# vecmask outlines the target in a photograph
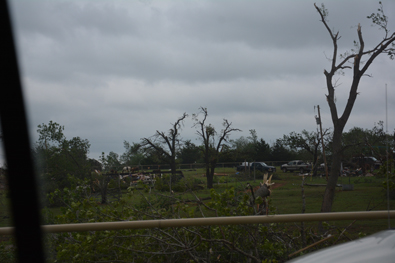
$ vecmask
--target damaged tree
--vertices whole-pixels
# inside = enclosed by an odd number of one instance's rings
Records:
[[[217,140],[216,139],[217,132],[214,127],[210,124],[207,125],[206,121],[208,116],[207,108],[200,107],[200,110],[203,115],[203,119],[201,120],[198,119],[198,114],[194,114],[193,117],[195,123],[193,127],[197,127],[197,131],[196,131],[203,143],[203,155],[205,164],[207,180],[207,188],[213,188],[213,180],[215,168],[219,157],[224,147],[224,142],[228,142],[229,136],[233,131],[241,131],[240,129],[232,128],[232,124],[226,119],[223,120],[223,127],[224,127],[218,135]]]
[[[180,135],[179,131],[180,131],[183,124],[184,119],[189,116],[185,113],[173,124],[172,123],[172,127],[167,133],[163,132],[157,130],[155,134],[149,138],[142,138],[141,146],[145,148],[146,151],[151,151],[161,160],[170,165],[171,172],[173,177],[175,177],[176,171],[176,156],[177,150],[180,146],[181,142]]]
[[[326,95],[331,114],[333,125],[332,158],[332,168],[325,192],[321,209],[321,212],[330,212],[332,208],[332,204],[334,199],[335,189],[339,174],[341,163],[341,153],[343,149],[341,142],[342,138],[343,130],[347,122],[352,110],[358,94],[358,88],[361,78],[366,75],[366,71],[376,58],[382,53],[389,55],[390,59],[394,59],[395,33],[391,34],[387,27],[387,16],[385,16],[382,3],[380,1],[380,7],[377,14],[372,13],[368,18],[372,20],[373,25],[376,25],[385,32],[383,39],[379,40],[376,46],[365,51],[365,45],[360,24],[358,25],[357,30],[358,41],[354,41],[354,48],[349,52],[342,54],[338,57],[338,41],[340,38],[339,33],[330,29],[326,20],[328,13],[323,4],[320,8],[314,5],[320,16],[322,22],[330,35],[333,45],[333,53],[331,57],[331,66],[329,71],[324,70],[328,94]],[[341,73],[347,69],[351,69],[353,74],[348,100],[342,114],[339,115],[336,104],[335,97],[336,80],[333,79],[336,73]],[[352,65],[347,65],[348,62]]]

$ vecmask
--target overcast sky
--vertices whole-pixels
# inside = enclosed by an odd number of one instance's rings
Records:
[[[314,105],[320,105],[324,128],[333,127],[325,97],[326,91],[323,69],[329,69],[330,63],[327,58],[332,54],[332,43],[311,1],[228,1],[220,0],[148,1],[23,1],[14,0],[11,4],[14,25],[33,142],[37,140],[37,125],[53,121],[65,126],[65,134],[68,139],[78,136],[91,142],[90,157],[98,159],[101,152],[123,154],[123,141],[139,142],[141,138],[153,135],[156,130],[165,131],[185,112],[191,115],[198,112],[200,106],[207,107],[209,114],[208,122],[220,130],[223,117],[243,131],[231,135],[233,139],[248,135],[250,129],[255,129],[259,137],[270,143],[293,131],[316,130]],[[359,89],[360,93],[345,130],[355,127],[372,128],[379,120],[385,120],[385,85],[388,85],[388,129],[393,132],[395,125],[395,62],[381,54],[367,72],[373,76],[362,78]],[[367,49],[383,39],[383,33],[365,17],[378,9],[378,1],[351,1],[327,1],[325,5],[329,11],[329,26],[340,31],[339,49],[344,52],[353,48],[353,40],[357,40],[356,27],[360,22]],[[345,76],[339,76],[336,94],[338,110],[342,111],[348,96],[351,72],[346,70]],[[395,1],[383,1],[391,32],[395,30]],[[192,118],[187,118],[181,136],[200,145],[194,132]]]

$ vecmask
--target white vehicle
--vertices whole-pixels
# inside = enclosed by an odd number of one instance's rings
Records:
[[[385,230],[372,235],[346,243],[323,249],[301,256],[288,262],[297,263],[311,263],[315,262],[324,263],[366,263],[370,262],[385,263],[394,262],[395,256],[395,230]]]
[[[295,160],[281,166],[281,168],[284,173],[288,171],[300,171],[300,173],[308,172],[311,171],[311,165],[304,162],[300,160]]]

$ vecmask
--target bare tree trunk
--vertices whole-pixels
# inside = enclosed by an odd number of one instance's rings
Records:
[[[101,198],[102,196],[101,204],[107,204],[107,194],[108,184],[106,179],[104,179],[103,182],[103,184],[101,188]]]
[[[301,187],[302,191],[302,214],[305,213],[306,204],[305,199],[304,184],[305,178],[303,175]],[[302,243],[303,247],[306,247],[306,239],[304,223],[302,220],[301,225],[301,231]]]
[[[332,150],[333,150],[330,176],[329,176],[325,192],[321,209],[321,212],[331,212],[333,202],[335,193],[336,186],[340,171],[341,163],[341,146],[342,128],[339,132],[335,125],[335,131],[333,137],[333,145]]]
[[[213,175],[212,177],[211,172],[208,172],[207,177],[207,188],[209,189],[213,188]]]
[[[213,188],[213,179],[215,167],[219,155],[222,153],[223,143],[228,141],[228,138],[231,132],[236,131],[240,131],[239,129],[231,128],[232,123],[228,122],[225,118],[223,124],[224,128],[219,136],[217,144],[215,141],[215,136],[217,133],[214,127],[210,124],[206,126],[206,119],[208,115],[206,108],[201,107],[200,110],[204,115],[202,120],[198,120],[196,113],[193,118],[197,122],[193,125],[198,127],[197,133],[201,138],[203,142],[204,148],[203,153],[206,167],[207,187],[209,189]],[[210,170],[210,165],[211,167],[211,173]]]
[[[101,199],[101,204],[107,204],[108,202],[108,197],[107,199],[108,193],[108,185],[111,179],[109,176],[107,176],[103,175],[102,182],[100,188],[102,200]]]
[[[214,183],[213,181],[215,169],[216,163],[216,161],[212,161],[210,164],[210,177],[209,175],[210,179],[211,187],[208,188],[213,188],[213,183]]]
[[[171,173],[170,188],[170,192],[171,190],[172,186],[171,188],[172,183],[176,183],[178,180],[176,173],[176,165],[175,160],[173,163],[173,160],[170,164]]]
[[[209,189],[213,188],[213,183],[214,173],[214,169],[212,167],[208,166],[209,167],[206,167],[207,185],[208,190]]]
[[[208,147],[206,150],[205,156],[206,154],[205,158],[206,172],[207,184],[207,188],[209,189],[213,188],[213,176],[211,175],[210,168],[210,163],[208,159]]]
[[[316,145],[314,149],[313,156],[313,176],[317,176],[317,172],[318,166],[317,161],[318,163],[318,145]]]
[[[338,57],[338,44],[337,42],[340,38],[339,33],[331,30],[327,23],[327,17],[328,13],[323,4],[320,9],[315,3],[314,5],[320,16],[323,23],[331,38],[333,46],[333,51],[330,70],[324,70],[324,74],[326,78],[326,84],[328,92],[327,97],[327,101],[329,106],[334,127],[333,143],[332,162],[330,177],[327,184],[322,205],[321,212],[330,212],[332,208],[332,203],[334,199],[335,189],[340,170],[341,162],[341,152],[342,148],[341,141],[343,130],[347,122],[352,110],[358,94],[358,88],[360,80],[377,56],[383,53],[388,55],[392,60],[394,56],[393,51],[393,44],[395,41],[395,32],[391,33],[387,28],[387,18],[384,14],[382,3],[380,2],[379,12],[367,17],[372,19],[372,23],[384,29],[385,35],[374,47],[369,50],[365,50],[365,45],[360,24],[359,23],[357,29],[358,41],[356,47],[358,48],[349,54],[340,55],[340,61],[337,61]],[[338,115],[335,94],[336,81],[332,81],[335,74],[347,69],[353,70],[353,78],[347,103],[341,116]],[[365,61],[361,58],[367,56]],[[347,64],[351,62],[352,66]]]

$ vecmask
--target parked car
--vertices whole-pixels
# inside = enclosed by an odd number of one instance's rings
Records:
[[[381,165],[381,162],[379,161],[374,157],[353,157],[351,161],[353,164],[359,167],[363,167],[367,168],[372,171],[376,169],[379,169]]]
[[[257,170],[255,171],[268,172],[275,172],[276,170],[277,169],[273,166],[270,166],[263,162],[254,162],[250,163],[244,163],[241,165],[237,166],[237,171],[244,171],[245,169],[249,169],[252,171]]]
[[[236,169],[238,171],[243,171],[249,169],[249,168],[251,164],[252,163],[244,162],[242,164],[237,166]]]
[[[281,166],[282,171],[284,172],[291,171],[298,171],[301,173],[307,172],[311,171],[311,165],[304,162],[300,160],[295,160]]]

